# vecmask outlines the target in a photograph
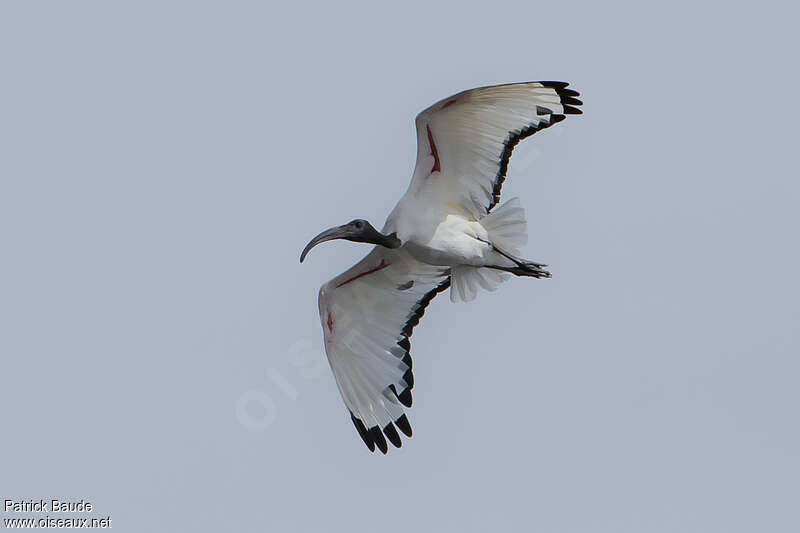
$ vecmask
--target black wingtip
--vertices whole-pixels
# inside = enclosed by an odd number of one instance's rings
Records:
[[[413,362],[411,357],[409,353],[406,353],[404,357],[402,359],[403,363],[404,363],[408,366],[409,370],[413,368]]]
[[[551,110],[547,108],[542,106],[536,105],[536,114],[539,116],[548,115],[552,113],[552,111]]]
[[[492,188],[492,197],[485,211],[489,213],[499,203],[502,187],[506,179],[509,160],[514,149],[519,142],[539,131],[564,120],[566,114],[583,114],[575,106],[583,103],[575,97],[579,96],[579,92],[567,88],[569,83],[561,81],[538,81],[539,85],[553,89],[560,99],[559,103],[563,109],[562,113],[556,114],[549,112],[550,117],[537,120],[526,127],[510,132],[504,143],[503,151],[500,155],[499,167],[495,176]],[[543,117],[544,106],[536,106],[536,114]]]
[[[569,84],[568,82],[558,81],[540,81],[541,84],[546,87],[550,87],[558,89],[562,89],[566,88]]]
[[[359,434],[366,445],[371,452],[374,452],[375,448],[375,444],[374,442],[362,421],[354,416],[354,415],[351,411],[351,418]]]
[[[400,448],[402,445],[402,441],[393,424],[390,422],[384,427],[383,432],[388,439],[396,448]]]
[[[564,109],[563,114],[583,114],[581,110],[580,110],[573,106],[579,106],[584,103],[576,97],[580,95],[580,93],[571,89],[567,89],[568,83],[557,81],[545,81],[540,82],[543,86],[553,88],[561,99],[561,104]]]
[[[397,396],[399,400],[405,407],[410,408],[413,402],[412,399],[412,395],[410,389],[406,388]]]
[[[401,415],[395,422],[396,426],[408,437],[412,437],[412,429],[410,424],[407,418],[406,414]]]
[[[376,425],[369,429],[369,434],[375,444],[380,451],[385,455],[388,451],[388,446],[386,441],[380,428]]]
[[[414,385],[414,378],[411,369],[408,369],[403,376],[404,381],[408,384],[408,389],[412,389]]]
[[[561,95],[561,103],[563,104],[574,105],[582,105],[583,103],[582,101],[578,99],[571,96]]]

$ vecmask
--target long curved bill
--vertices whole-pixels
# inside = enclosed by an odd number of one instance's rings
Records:
[[[337,227],[331,228],[322,232],[311,240],[305,247],[302,252],[300,258],[300,262],[302,263],[309,252],[312,248],[323,242],[343,238],[348,234],[343,227],[339,226]]]

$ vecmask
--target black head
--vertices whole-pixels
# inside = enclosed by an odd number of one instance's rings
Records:
[[[312,239],[306,246],[300,256],[300,263],[304,260],[309,251],[318,244],[327,241],[339,239],[343,239],[355,242],[361,242],[379,245],[389,248],[397,248],[402,244],[395,234],[385,235],[376,230],[368,221],[361,219],[356,219],[346,224],[329,229],[324,231]]]

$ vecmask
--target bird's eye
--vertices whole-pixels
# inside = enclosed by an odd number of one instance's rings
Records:
[[[364,224],[363,223],[363,222],[359,220],[360,221],[355,221],[355,223],[354,224],[357,229],[363,229]]]

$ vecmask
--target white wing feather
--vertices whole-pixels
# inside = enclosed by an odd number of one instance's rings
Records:
[[[341,394],[355,425],[368,447],[373,451],[375,444],[386,454],[386,442],[383,435],[399,448],[399,439],[393,423],[410,437],[410,427],[404,414],[403,403],[410,406],[413,383],[408,337],[431,298],[449,284],[448,269],[424,264],[415,260],[402,248],[394,250],[377,247],[360,262],[321,287],[319,295],[319,308],[328,359]]]
[[[424,110],[416,117],[417,143],[417,161],[412,181],[406,196],[417,198],[424,197],[429,204],[431,198],[450,207],[457,205],[476,219],[481,218],[497,204],[511,152],[520,140],[564,119],[566,114],[580,114],[578,93],[566,88],[568,84],[563,82],[528,82],[485,87],[465,91],[444,99]]]

